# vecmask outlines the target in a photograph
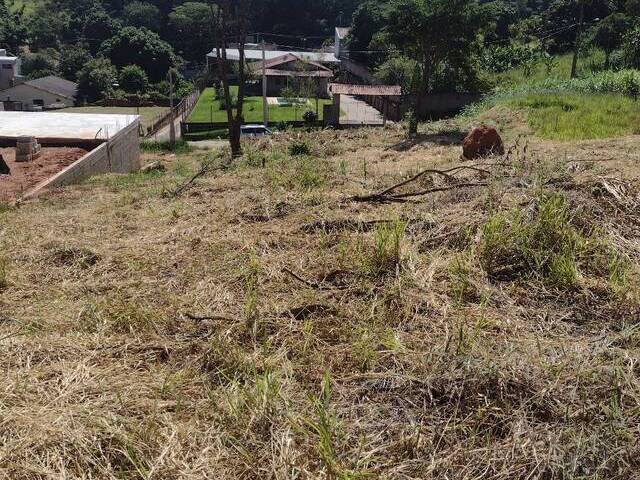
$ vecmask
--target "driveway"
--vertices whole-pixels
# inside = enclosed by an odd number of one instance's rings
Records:
[[[341,114],[340,123],[344,125],[383,125],[383,118],[380,112],[365,102],[357,99],[350,95],[342,95],[340,101]]]

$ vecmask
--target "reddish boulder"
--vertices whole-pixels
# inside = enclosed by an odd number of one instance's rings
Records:
[[[473,159],[493,154],[504,154],[504,145],[502,140],[496,129],[488,126],[483,125],[472,129],[463,142],[463,156],[467,159]]]

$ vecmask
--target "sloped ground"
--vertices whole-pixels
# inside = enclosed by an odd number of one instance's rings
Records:
[[[230,165],[225,158],[198,154],[165,158],[169,172],[100,178],[1,213],[0,364],[5,375],[0,395],[0,474],[13,479],[76,478],[446,478],[465,479],[636,478],[639,465],[640,328],[638,268],[640,245],[637,137],[567,145],[507,136],[508,155],[475,162],[460,161],[457,129],[441,123],[408,142],[399,130],[328,132],[296,138],[283,136],[248,148],[244,158]],[[203,161],[210,171],[173,196],[198,170]],[[382,195],[361,198],[412,177],[416,179]]]

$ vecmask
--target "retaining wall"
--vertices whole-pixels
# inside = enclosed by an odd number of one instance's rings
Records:
[[[22,197],[27,198],[36,196],[44,189],[78,183],[94,175],[108,173],[130,173],[140,169],[140,154],[139,121],[137,120],[120,131],[114,136],[97,147],[60,172],[36,186]]]

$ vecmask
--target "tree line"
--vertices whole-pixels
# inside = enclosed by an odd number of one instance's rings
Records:
[[[605,52],[605,60],[602,69],[640,68],[640,0],[499,0],[489,1],[467,0],[367,0],[359,5],[353,16],[349,44],[351,57],[371,68],[386,83],[400,84],[406,93],[465,91],[480,91],[489,88],[487,73],[498,73],[520,66],[526,67],[538,61],[553,61],[554,56],[595,47]]]
[[[0,47],[22,57],[22,73],[29,79],[55,74],[79,83],[80,99],[92,102],[106,96],[137,94],[165,97],[168,93],[167,73],[170,68],[182,72],[187,66],[197,70],[205,61],[205,55],[213,49],[217,14],[220,2],[216,0],[188,1],[172,0],[0,0]],[[248,32],[309,36],[309,47],[321,45],[320,37],[331,37],[335,25],[341,21],[348,23],[358,0],[263,0],[251,2]],[[178,74],[176,78],[177,95],[187,94],[191,85]],[[285,37],[273,37],[266,40],[285,40]],[[300,41],[287,36],[291,43]]]

